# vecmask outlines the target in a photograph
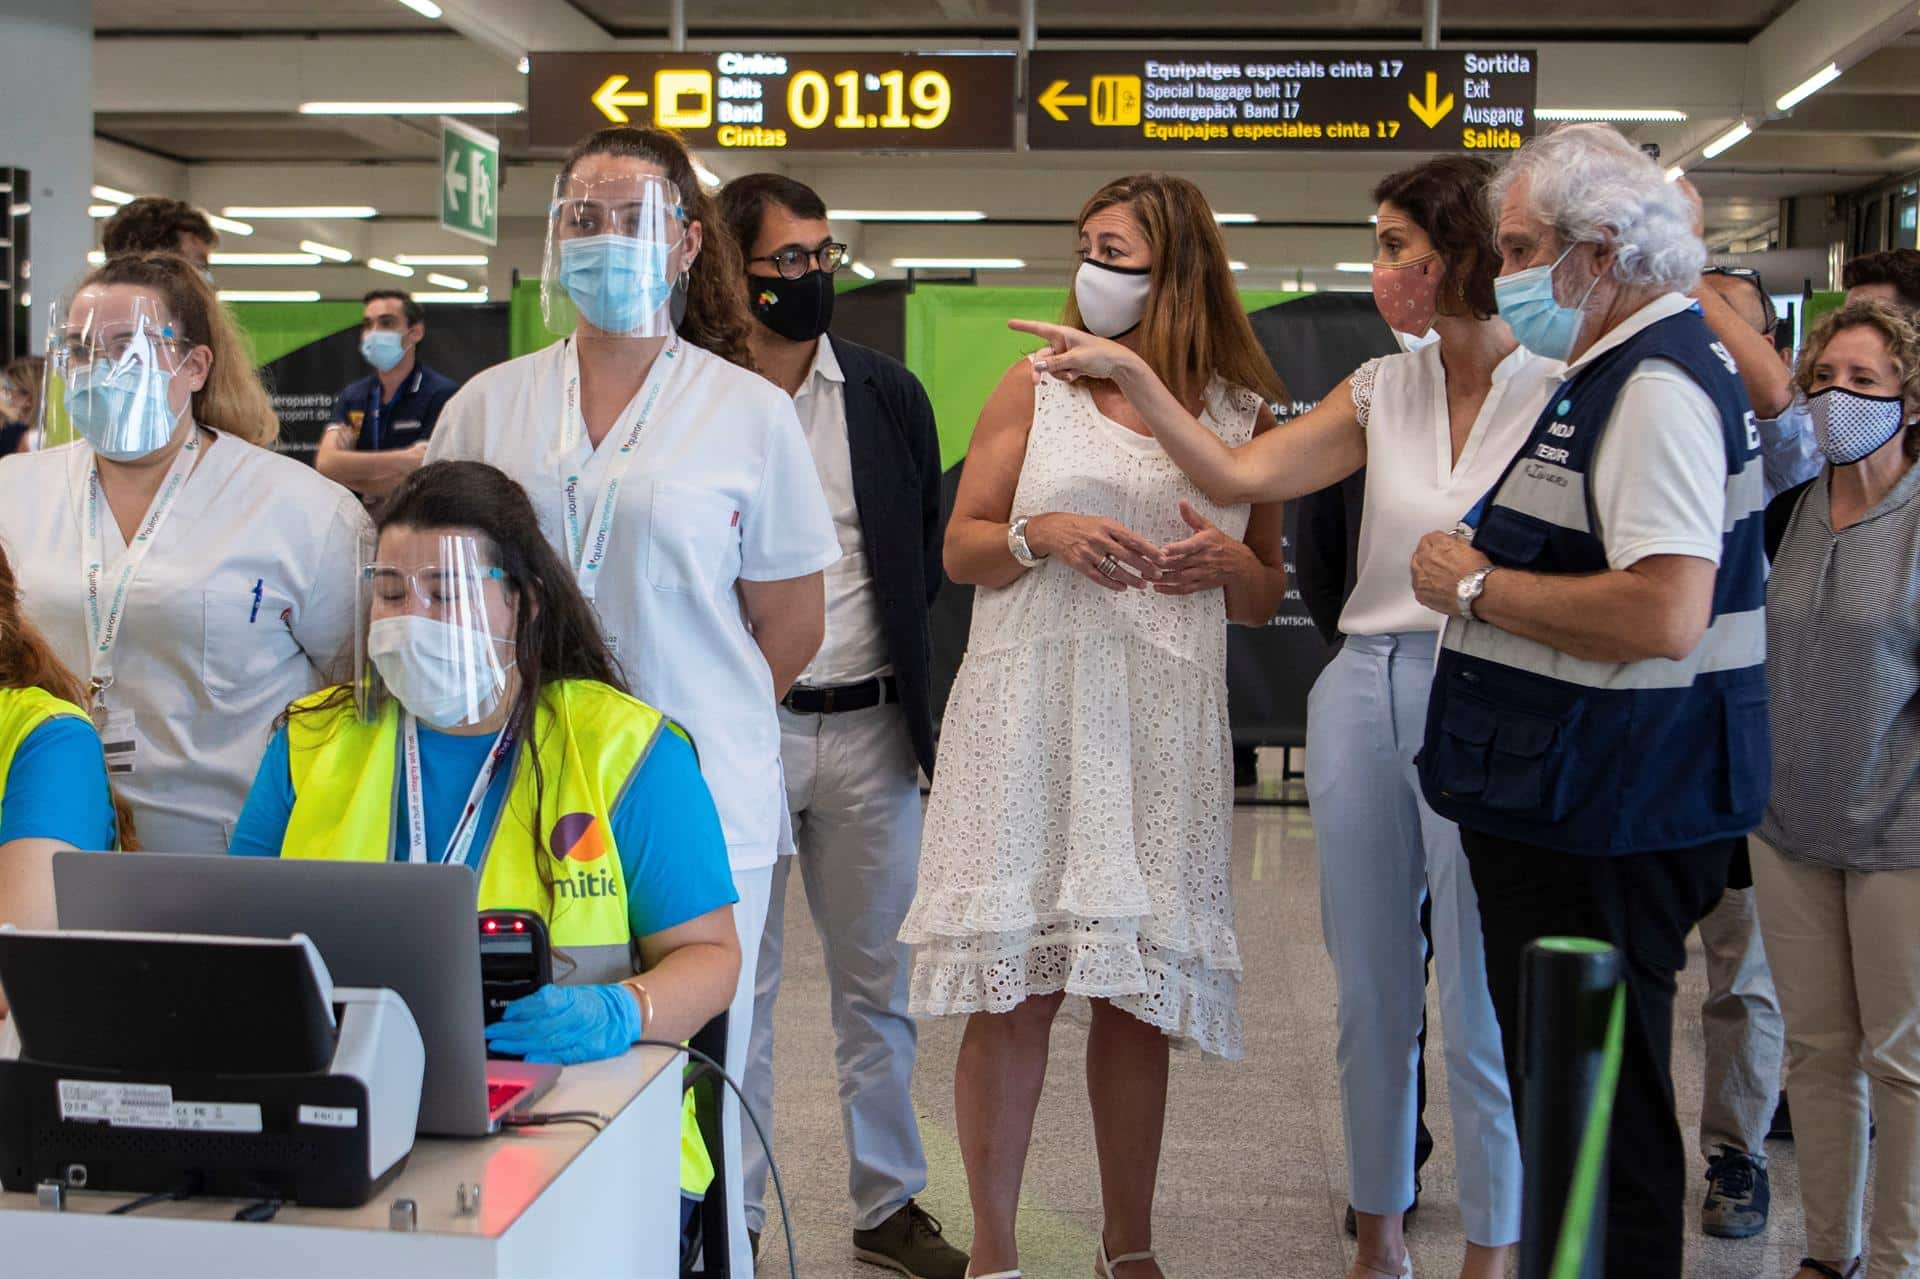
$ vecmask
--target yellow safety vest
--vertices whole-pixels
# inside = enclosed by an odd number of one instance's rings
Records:
[[[67,716],[88,720],[87,714],[82,708],[37,688],[0,689],[0,799],[3,799],[13,759],[28,737],[49,720]]]
[[[530,910],[547,920],[556,984],[607,984],[642,972],[631,929],[626,886],[611,814],[664,730],[686,735],[660,712],[608,686],[587,680],[549,684],[536,711],[532,739],[516,746],[506,796],[491,828],[477,835],[480,910]],[[380,862],[393,859],[397,847],[401,742],[399,708],[391,702],[373,724],[360,720],[344,690],[328,690],[294,703],[288,724],[289,765],[295,800],[283,841],[282,857]],[[688,1095],[682,1111],[682,1192],[703,1197],[714,1173]]]

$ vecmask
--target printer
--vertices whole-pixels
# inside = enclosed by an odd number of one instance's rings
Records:
[[[317,948],[304,936],[270,939],[91,932],[31,932],[0,929],[0,988],[10,1005],[11,1056],[0,1056],[0,1187],[22,1192],[51,1181],[73,1190],[276,1199],[309,1206],[350,1207],[365,1204],[401,1171],[412,1148],[425,1066],[423,1039],[405,1002],[389,989],[335,988]]]

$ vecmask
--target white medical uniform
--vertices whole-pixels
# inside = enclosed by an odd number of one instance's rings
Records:
[[[293,700],[351,676],[357,559],[367,519],[356,497],[298,461],[223,434],[202,450],[129,588],[104,701],[111,713],[133,713],[133,771],[113,776],[116,791],[132,808],[141,848],[162,852],[224,853],[278,716]],[[90,669],[84,508],[94,456],[90,445],[76,443],[9,459],[0,470],[0,537],[21,586],[23,608],[69,669],[84,680]],[[126,546],[115,520],[101,520],[106,582],[115,581]]]
[[[781,764],[780,732],[770,670],[747,625],[737,582],[786,580],[821,572],[841,555],[835,529],[793,402],[777,385],[683,340],[677,368],[648,419],[620,488],[604,563],[595,575],[594,606],[636,696],[677,720],[691,732],[724,828],[740,902],[734,910],[744,961],[730,1016],[727,1067],[737,1080],[745,1076],[756,961],[766,916],[773,862],[793,845]],[[648,391],[644,386],[596,450],[579,430],[569,429],[568,384],[576,369],[567,342],[481,372],[447,403],[429,446],[428,461],[473,459],[497,466],[527,489],[550,542],[571,562],[564,496],[571,476],[587,508],[578,513],[582,528],[593,529],[610,468]],[[737,1179],[730,1188],[733,1273],[752,1274]],[[722,1111],[729,1180],[741,1169],[738,1109],[730,1094]]]

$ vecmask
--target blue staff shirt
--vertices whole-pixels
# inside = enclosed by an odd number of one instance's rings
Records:
[[[110,850],[116,846],[115,818],[101,743],[91,722],[70,714],[50,719],[27,735],[12,759],[0,805],[0,846],[17,839],[53,839],[83,850]]]
[[[624,875],[633,935],[644,936],[669,929],[737,901],[719,818],[690,745],[676,734],[664,731],[633,781],[614,805],[611,820]],[[441,859],[494,739],[492,735],[463,736],[440,733],[422,724],[419,732],[427,846],[434,860]],[[234,831],[230,851],[233,855],[279,857],[294,804],[286,729],[280,729],[272,739]],[[477,817],[481,833],[491,829],[507,792],[511,769],[497,772]],[[396,804],[396,829],[405,830],[407,819],[404,791]],[[407,856],[404,840],[395,840],[397,860]]]
[[[459,388],[457,383],[417,361],[414,368],[397,388],[392,400],[383,400],[378,375],[373,373],[349,385],[337,396],[330,422],[349,426],[354,434],[353,448],[359,451],[387,451],[407,448],[430,437],[445,404]]]

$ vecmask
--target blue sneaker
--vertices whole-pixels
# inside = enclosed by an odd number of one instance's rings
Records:
[[[1752,1156],[1722,1144],[1719,1155],[1710,1158],[1706,1176],[1710,1186],[1702,1210],[1703,1231],[1713,1237],[1733,1239],[1751,1238],[1767,1228],[1770,1203],[1769,1177],[1765,1165]]]

